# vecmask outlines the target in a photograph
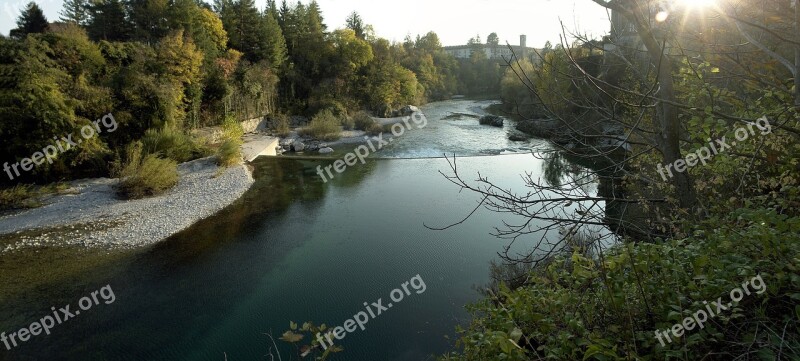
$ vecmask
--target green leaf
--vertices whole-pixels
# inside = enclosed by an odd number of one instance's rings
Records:
[[[521,338],[523,334],[521,330],[520,329],[515,327],[510,334],[510,338],[514,343],[518,343]]]

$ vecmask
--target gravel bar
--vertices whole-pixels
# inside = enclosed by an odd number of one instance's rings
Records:
[[[254,183],[253,177],[246,165],[231,167],[221,172],[211,157],[180,164],[178,168],[180,178],[177,186],[164,194],[154,197],[136,200],[120,200],[114,189],[117,180],[106,178],[76,181],[71,184],[76,194],[60,195],[49,200],[45,206],[0,217],[0,235],[23,234],[31,233],[36,235],[32,237],[24,237],[0,249],[2,253],[28,248],[51,246],[73,246],[100,247],[108,249],[128,249],[146,246],[159,242],[218,212],[240,198]],[[53,228],[62,234],[66,228],[69,237],[47,235]]]

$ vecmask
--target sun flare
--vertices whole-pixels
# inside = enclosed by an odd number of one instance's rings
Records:
[[[677,0],[678,3],[682,6],[688,8],[707,8],[716,5],[716,0]]]

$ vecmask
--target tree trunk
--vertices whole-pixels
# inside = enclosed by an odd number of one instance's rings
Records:
[[[673,164],[678,160],[683,159],[680,148],[680,125],[678,109],[673,104],[678,103],[675,91],[672,75],[672,65],[646,19],[642,19],[641,13],[650,13],[646,11],[642,12],[638,8],[625,14],[634,23],[637,31],[649,55],[651,64],[658,71],[657,75],[660,89],[657,94],[659,99],[658,110],[661,130],[659,140],[659,146],[662,152],[665,164]],[[680,207],[691,211],[696,204],[696,193],[690,177],[687,172],[679,172],[675,171],[672,181],[675,186]]]
[[[794,82],[795,90],[794,88],[795,105],[796,109],[800,112],[800,45],[794,43],[795,55],[795,61]],[[794,24],[795,40],[800,44],[800,1],[794,0],[795,14],[794,20]]]

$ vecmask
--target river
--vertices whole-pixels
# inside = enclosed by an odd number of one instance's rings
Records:
[[[0,360],[224,360],[237,361],[268,360],[271,343],[264,333],[274,334],[285,361],[293,350],[276,338],[289,328],[290,321],[338,326],[364,309],[364,302],[389,301],[391,291],[417,275],[425,284],[424,293],[413,292],[338,343],[345,349],[332,360],[384,360],[411,361],[430,360],[452,347],[456,325],[464,325],[470,320],[464,306],[481,298],[474,288],[489,282],[489,264],[506,243],[491,236],[491,230],[514,217],[481,209],[464,224],[439,232],[425,226],[442,227],[460,221],[476,206],[480,196],[459,190],[439,173],[450,169],[442,154],[457,154],[460,173],[473,177],[479,172],[511,190],[524,191],[520,173],[543,174],[544,162],[529,153],[547,148],[546,141],[512,142],[505,138],[506,129],[477,125],[477,119],[443,120],[451,112],[477,112],[488,103],[465,100],[434,103],[422,108],[430,123],[424,128],[408,132],[375,155],[366,165],[357,165],[326,184],[316,175],[316,167],[331,161],[262,157],[254,162],[256,183],[242,199],[214,216],[161,243],[145,249],[108,255],[105,262],[97,262],[13,295],[0,296],[0,331],[12,332],[48,314],[51,307],[77,303],[78,299],[108,284],[114,289],[115,303],[99,305],[53,329],[50,336],[38,336],[8,352],[0,343]],[[32,261],[29,266],[20,266],[20,274],[42,272],[50,265]],[[524,251],[534,240],[516,243],[517,250]]]

